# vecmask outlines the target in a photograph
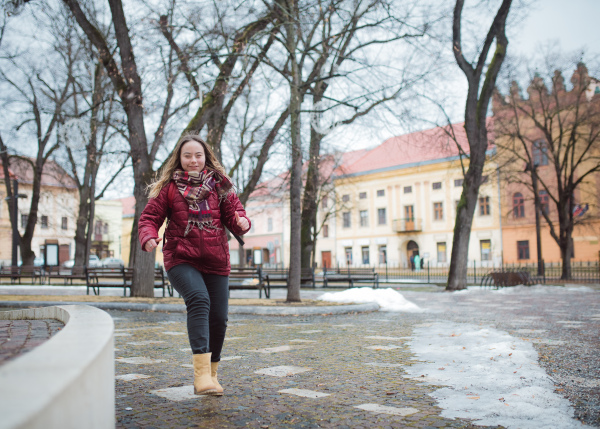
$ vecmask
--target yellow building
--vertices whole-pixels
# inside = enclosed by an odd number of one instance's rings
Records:
[[[335,216],[327,223],[317,243],[317,265],[355,266],[385,264],[408,267],[416,255],[431,266],[445,266],[449,264],[456,212],[455,208],[461,194],[463,173],[456,143],[448,135],[445,129],[436,128],[391,138],[351,162],[339,167],[334,182],[335,188],[328,211],[335,211]],[[474,218],[469,249],[469,258],[484,266],[499,265],[502,259],[501,223],[498,197],[499,189],[495,167],[491,164],[484,172],[484,180]],[[453,126],[456,138],[464,149],[469,150],[462,124]]]

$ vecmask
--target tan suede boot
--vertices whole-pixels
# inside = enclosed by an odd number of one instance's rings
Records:
[[[197,395],[213,395],[217,393],[216,387],[211,378],[211,367],[210,363],[211,353],[206,353],[202,354],[193,354],[194,378],[194,393]]]
[[[219,362],[211,362],[211,374],[212,380],[216,387],[216,393],[212,395],[218,396],[222,396],[223,394],[223,389],[221,385],[219,383],[217,378],[217,374],[218,366]]]

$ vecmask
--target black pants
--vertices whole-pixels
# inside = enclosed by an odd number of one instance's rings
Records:
[[[187,323],[189,340],[193,354],[212,353],[211,362],[219,362],[226,332],[228,316],[228,276],[202,273],[190,265],[182,264],[171,268],[168,272],[168,277],[175,290],[184,298],[187,310]]]

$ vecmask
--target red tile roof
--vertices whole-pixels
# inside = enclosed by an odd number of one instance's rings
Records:
[[[77,184],[74,178],[67,173],[59,164],[52,160],[48,160],[44,165],[41,180],[42,186],[55,186],[69,188],[78,188]],[[14,158],[10,158],[10,174],[18,179],[21,184],[33,184],[33,169],[31,165],[26,159]],[[0,178],[4,178],[4,173],[3,168],[0,168]]]
[[[352,163],[336,170],[336,175],[352,175],[396,167],[404,166],[455,157],[459,154],[458,143],[466,154],[470,152],[463,123],[445,127],[439,127],[390,138]],[[456,141],[450,135],[453,130]]]

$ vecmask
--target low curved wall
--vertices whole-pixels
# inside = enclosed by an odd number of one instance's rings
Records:
[[[0,312],[0,319],[9,320],[42,319],[57,319],[66,324],[61,331],[39,346],[0,367],[0,428],[115,428],[114,321],[106,312],[87,305],[66,305],[5,312]]]

